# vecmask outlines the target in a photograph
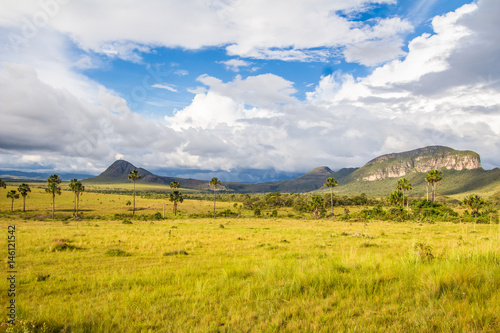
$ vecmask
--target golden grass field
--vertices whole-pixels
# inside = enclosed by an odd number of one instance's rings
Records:
[[[366,222],[344,222],[327,219],[255,218],[243,210],[241,218],[190,218],[188,214],[212,211],[213,201],[188,200],[179,205],[181,216],[173,217],[172,203],[158,199],[137,199],[138,214],[155,214],[167,203],[170,210],[166,220],[143,220],[126,217],[132,224],[123,224],[124,218],[114,219],[113,214],[132,213],[124,203],[133,196],[92,193],[83,193],[80,205],[86,219],[50,220],[51,197],[40,189],[34,189],[27,201],[27,214],[19,213],[23,199],[16,200],[14,214],[8,213],[11,204],[4,195],[0,203],[0,247],[4,249],[4,266],[8,264],[7,251],[8,226],[16,226],[16,313],[18,322],[15,326],[0,325],[1,332],[500,332],[500,227],[496,224]],[[56,215],[71,216],[74,198],[69,191],[56,198]],[[235,209],[232,202],[216,202],[218,209]],[[9,299],[3,291],[0,300],[6,316]],[[0,289],[9,289],[7,279],[1,278]]]

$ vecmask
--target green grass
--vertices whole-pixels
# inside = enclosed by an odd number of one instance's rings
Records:
[[[500,330],[500,230],[498,225],[387,223],[348,223],[325,220],[259,219],[188,219],[148,222],[136,221],[130,226],[118,221],[29,221],[1,219],[1,248],[6,248],[7,225],[17,226],[17,316],[21,321],[15,329],[35,325],[40,332],[44,323],[48,331],[97,332],[319,332],[496,332]],[[54,245],[65,243],[74,247],[53,251]],[[7,280],[1,278],[0,289],[7,290]],[[433,257],[422,255],[423,243]],[[1,294],[1,304],[7,304],[6,292]]]

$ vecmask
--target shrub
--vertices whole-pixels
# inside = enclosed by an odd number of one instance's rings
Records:
[[[184,250],[176,250],[172,251],[169,251],[164,253],[163,256],[178,255],[188,255],[188,253]]]
[[[120,257],[124,257],[131,256],[131,254],[127,252],[120,249],[109,249],[111,250],[107,250],[105,253],[106,256]]]
[[[413,249],[417,252],[416,253],[420,260],[425,261],[429,261],[433,259],[434,259],[434,255],[432,253],[432,246],[428,245],[424,243],[416,243]]]

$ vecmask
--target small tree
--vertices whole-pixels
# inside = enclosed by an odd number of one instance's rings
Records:
[[[60,195],[61,193],[61,188],[59,185],[62,181],[59,177],[58,175],[54,174],[47,179],[47,183],[48,187],[45,190],[46,192],[51,194],[52,196],[52,219],[54,219],[55,203],[55,198],[56,194]]]
[[[332,217],[334,212],[333,197],[333,188],[338,185],[337,181],[333,177],[329,177],[329,179],[328,177],[325,184],[324,182],[324,186],[330,188],[331,200],[331,205]]]
[[[472,194],[463,199],[465,200],[462,202],[469,208],[467,209],[471,209],[471,215],[473,216],[477,216],[479,215],[479,211],[485,204],[485,200],[479,196],[475,194]]]
[[[141,177],[136,169],[129,172],[128,179],[133,182],[134,187],[133,194],[133,216],[135,216],[135,197],[136,193],[135,188],[135,184],[136,180],[140,179]]]
[[[19,198],[19,194],[14,190],[10,190],[7,194],[7,198],[13,199],[12,200],[11,210],[13,213],[13,206],[14,200]]]
[[[214,193],[214,218],[216,218],[216,209],[215,211],[216,203],[216,190],[219,185],[221,185],[221,183],[217,177],[213,177],[209,183],[209,185],[213,187]]]
[[[401,191],[397,190],[398,191],[393,191],[387,198],[388,202],[394,205],[398,205],[401,203],[402,203],[403,196]]]
[[[71,179],[69,186],[72,191],[73,191],[75,195],[75,200],[74,198],[75,204],[74,208],[75,216],[76,217],[78,217],[79,201],[79,197],[80,195],[85,189],[84,185],[79,181],[76,179]]]
[[[23,212],[25,212],[25,206],[26,198],[28,194],[28,192],[31,192],[31,190],[28,184],[22,183],[18,188],[19,193],[20,193],[23,198]]]
[[[324,200],[321,196],[317,195],[313,195],[311,199],[311,203],[313,210],[313,214],[314,216],[318,216],[319,214],[319,209],[324,207]]]
[[[173,202],[174,206],[173,208],[174,212],[174,215],[176,215],[177,209],[177,204],[178,202],[182,203],[184,198],[181,192],[177,190],[175,190],[171,193],[170,194],[170,201]],[[169,188],[176,189],[180,188],[180,186],[179,182],[175,181],[172,181]]]

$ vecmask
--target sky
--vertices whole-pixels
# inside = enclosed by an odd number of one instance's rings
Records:
[[[500,1],[496,0],[246,0],[144,0],[140,1],[58,0],[20,1],[0,0],[0,169],[98,174],[117,159],[124,159],[147,170],[190,174],[189,170],[231,171],[246,170],[273,170],[279,172],[306,172],[318,166],[327,166],[334,170],[346,167],[359,167],[379,155],[410,150],[432,145],[442,145],[461,150],[473,150],[481,155],[483,167],[489,169],[500,166],[500,23]]]

